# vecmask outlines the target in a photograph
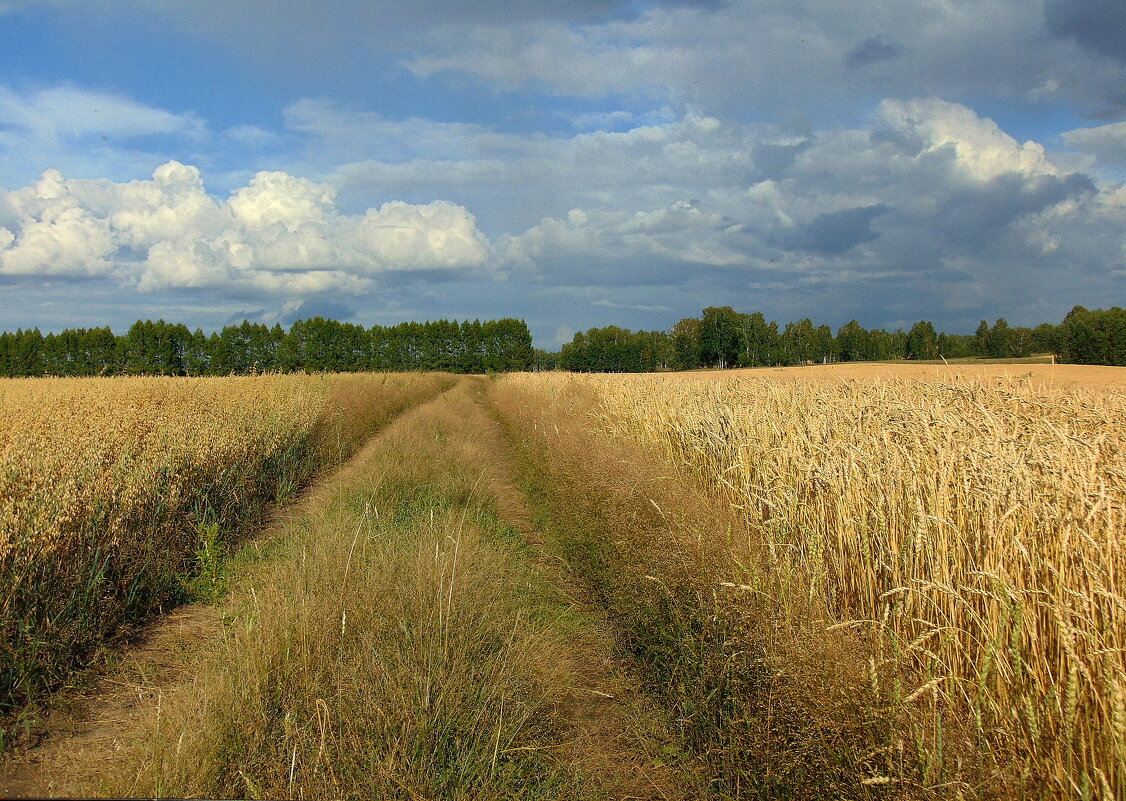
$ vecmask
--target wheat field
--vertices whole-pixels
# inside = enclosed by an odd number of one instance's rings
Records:
[[[209,574],[262,519],[262,512],[365,446],[363,516],[382,509],[371,543],[430,557],[462,541],[448,534],[467,518],[434,517],[449,499],[477,498],[492,521],[498,501],[479,488],[485,470],[511,496],[531,539],[520,544],[581,581],[631,677],[638,707],[660,711],[650,722],[664,757],[645,753],[636,764],[678,765],[668,780],[719,798],[1126,798],[1126,394],[1120,372],[1051,366],[966,368],[879,365],[656,375],[513,374],[443,393],[455,380],[441,375],[268,376],[216,379],[48,379],[0,381],[0,707],[12,710],[58,686],[127,625],[191,598],[223,604],[222,569]],[[356,763],[355,781],[374,727],[367,719],[369,690],[337,647],[353,612],[301,627],[303,648],[331,644],[342,671],[317,690],[306,684],[327,666],[308,655],[288,667],[312,717],[337,692],[336,726],[352,726],[335,762],[321,762],[325,728],[277,753],[274,735],[260,738],[259,768],[278,788],[294,784],[297,745],[310,765]],[[361,525],[347,516],[331,526],[317,522],[275,556],[294,577],[321,564],[328,579],[313,592],[278,591],[279,620],[307,621],[309,608],[338,609]],[[483,649],[528,614],[525,579],[498,574],[489,598],[512,591],[511,601],[475,614]],[[406,589],[383,596],[391,568],[370,564],[370,621],[389,615],[391,632],[429,631],[433,609],[393,610]],[[264,649],[259,669],[262,709],[275,709],[276,669],[292,656],[293,625],[246,643]],[[252,658],[240,650],[218,660],[215,687],[238,693]],[[236,739],[261,735],[258,713],[200,728],[204,751],[221,728]],[[394,532],[413,519],[435,529],[421,551]],[[574,724],[564,717],[536,748],[549,755]],[[528,693],[521,670],[496,674],[514,699]],[[430,777],[425,748],[403,776]],[[519,770],[500,784],[525,792],[529,778]],[[500,751],[491,738],[483,747],[491,776]],[[339,548],[310,559],[331,531]],[[472,720],[493,710],[484,700],[465,711]],[[210,787],[242,787],[238,770]],[[498,523],[497,537],[512,538],[516,529]],[[536,719],[563,709],[547,702]],[[179,734],[164,744],[180,754]]]
[[[716,531],[708,549],[733,551],[739,574],[712,577],[714,584],[767,596],[772,607],[808,616],[811,598],[823,613],[825,631],[850,631],[868,659],[866,687],[856,689],[877,699],[879,724],[895,730],[888,740],[913,754],[920,787],[956,789],[958,796],[982,791],[1081,798],[1126,796],[1126,394],[1102,373],[1089,383],[1075,369],[1061,382],[931,367],[898,374],[884,366],[880,375],[855,377],[847,370],[746,371],[733,377],[709,372],[676,376],[529,376],[508,378],[530,404],[583,410],[587,429],[647,448],[737,510],[747,530],[746,546]]]

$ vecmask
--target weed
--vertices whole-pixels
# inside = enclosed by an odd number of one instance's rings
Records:
[[[185,589],[193,599],[212,604],[216,603],[226,591],[225,546],[219,532],[219,527],[217,523],[206,525],[201,523],[196,526],[199,537],[192,574],[184,580]]]

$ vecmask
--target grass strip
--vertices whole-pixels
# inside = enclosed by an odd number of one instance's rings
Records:
[[[294,524],[289,536],[258,561],[240,561],[224,606],[227,633],[201,662],[191,682],[168,692],[113,776],[95,775],[59,790],[72,793],[83,789],[128,796],[506,799],[605,798],[601,785],[568,756],[569,725],[559,707],[575,681],[565,668],[569,638],[582,623],[565,598],[534,569],[524,542],[498,514],[483,477],[483,453],[465,426],[473,404],[464,386],[400,418],[364,450],[362,468]]]

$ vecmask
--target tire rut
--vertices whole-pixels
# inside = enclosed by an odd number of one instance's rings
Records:
[[[533,548],[535,565],[547,581],[556,586],[589,623],[574,644],[567,669],[576,678],[570,694],[560,702],[560,711],[573,727],[574,737],[570,745],[578,758],[593,772],[604,777],[613,799],[673,800],[694,797],[684,789],[692,785],[681,769],[662,760],[663,750],[675,741],[668,733],[668,723],[657,704],[649,700],[630,671],[629,666],[615,655],[616,647],[604,616],[558,556],[554,555],[543,533],[538,529],[517,478],[511,447],[504,436],[497,412],[490,407],[482,386],[476,399],[481,408],[480,432],[491,458],[487,470],[491,493],[497,500],[499,514]]]

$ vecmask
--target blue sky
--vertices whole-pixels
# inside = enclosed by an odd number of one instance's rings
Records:
[[[576,329],[609,324],[661,330],[709,305],[729,305],[776,319],[896,327],[925,317],[947,331],[971,332],[979,319],[1005,316],[1012,325],[1059,320],[1072,305],[1122,305],[1126,272],[1126,15],[1120,0],[773,0],[418,2],[213,0],[9,0],[0,3],[0,331],[29,326],[50,330],[162,317],[209,329],[243,319],[284,322],[318,313],[367,324],[416,319],[517,316],[527,319],[541,347],[554,348]]]

